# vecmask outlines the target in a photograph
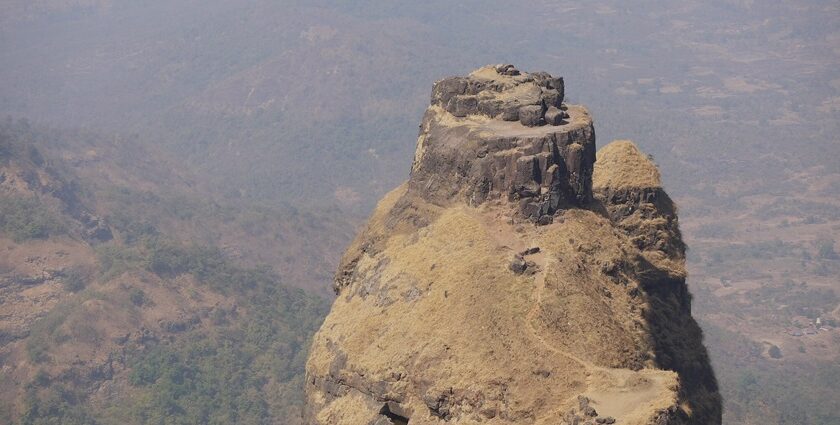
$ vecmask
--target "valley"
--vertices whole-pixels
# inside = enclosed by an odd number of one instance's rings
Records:
[[[430,83],[489,63],[508,62],[565,76],[569,100],[588,105],[598,127],[597,146],[622,137],[633,140],[658,163],[667,190],[679,206],[693,306],[721,386],[725,424],[820,424],[838,421],[833,407],[840,379],[840,309],[840,214],[840,102],[840,10],[834,1],[715,1],[704,3],[655,1],[634,6],[609,0],[584,5],[568,1],[490,2],[331,2],[123,1],[13,0],[0,5],[0,148],[1,173],[0,292],[1,423],[30,410],[29,424],[45,418],[152,423],[155,418],[137,416],[141,405],[173,413],[184,422],[216,410],[221,396],[201,392],[220,381],[192,379],[178,388],[173,382],[215,368],[229,371],[225,413],[247,411],[250,418],[277,418],[299,409],[303,352],[333,297],[330,284],[341,254],[379,197],[405,181]],[[246,329],[252,313],[286,333],[279,335]],[[277,395],[257,407],[237,404],[255,391]],[[183,402],[170,405],[149,396],[165,386]],[[236,374],[259,363],[261,376],[249,381]],[[159,368],[168,374],[130,377],[134,370]],[[197,370],[186,366],[207,352],[215,353]],[[281,294],[256,295],[280,282]],[[245,308],[263,297],[272,306]],[[141,327],[155,332],[144,346]],[[144,405],[117,402],[122,394]],[[289,359],[290,365],[272,363],[269,358]],[[284,355],[257,356],[275,348]],[[289,310],[273,308],[294,299]],[[249,358],[244,366],[229,359]]]

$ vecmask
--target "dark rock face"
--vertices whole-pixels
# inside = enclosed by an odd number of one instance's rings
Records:
[[[410,182],[410,190],[428,200],[441,205],[459,198],[474,206],[494,199],[515,203],[522,217],[543,225],[552,222],[552,216],[565,207],[583,205],[592,198],[591,178],[595,156],[595,134],[589,114],[584,107],[563,104],[563,80],[544,73],[523,73],[508,65],[482,68],[465,77],[452,77],[436,82],[432,93],[431,104],[423,119]]]
[[[616,228],[624,232],[632,243],[644,255],[643,274],[648,277],[643,286],[651,308],[646,312],[653,337],[656,362],[659,367],[678,372],[682,383],[680,397],[691,405],[694,414],[691,419],[676,411],[662,411],[654,424],[716,424],[721,422],[721,400],[716,379],[706,350],[702,343],[702,331],[691,315],[691,297],[685,282],[684,264],[686,248],[681,236],[676,205],[662,188],[657,176],[654,180],[643,180],[629,184],[619,181],[596,178],[599,182],[593,191],[594,199]],[[636,171],[655,166],[646,159],[641,162],[635,159],[644,156],[633,146],[629,149],[609,149],[614,146],[627,146],[627,142],[615,142],[599,152],[599,163],[624,164]]]
[[[630,235],[635,245],[642,250],[657,250],[669,255],[685,252],[685,247],[681,238],[675,206],[673,202],[664,190],[658,188],[640,188],[613,190],[597,190],[593,196],[603,204],[610,219]]]

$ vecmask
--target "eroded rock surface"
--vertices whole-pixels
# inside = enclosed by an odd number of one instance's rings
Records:
[[[465,77],[448,78],[435,84],[431,104],[423,118],[410,180],[382,199],[366,227],[348,249],[336,275],[337,300],[312,345],[306,375],[307,423],[334,424],[713,424],[720,423],[720,399],[699,328],[690,314],[690,296],[685,285],[684,251],[674,205],[662,189],[655,165],[630,142],[615,142],[600,151],[596,162],[594,128],[585,107],[563,104],[563,80],[544,73],[524,73],[506,64],[482,68]],[[566,112],[560,120],[546,118],[553,108]]]
[[[506,121],[519,121],[522,125],[533,127],[547,124],[559,126],[568,115],[563,111],[564,89],[563,77],[555,77],[543,72],[529,74],[521,72],[509,63],[481,68],[466,77],[450,77],[437,82],[433,88],[431,104],[442,108],[457,118],[477,114]]]
[[[440,204],[459,198],[474,206],[490,200],[503,199],[517,203],[520,216],[546,224],[559,209],[586,204],[591,198],[592,171],[595,160],[595,136],[591,118],[587,110],[580,106],[563,104],[563,80],[543,73],[507,75],[511,70],[505,65],[482,68],[465,77],[454,77],[439,81],[434,86],[431,105],[424,116],[409,184],[411,190],[430,202]],[[558,125],[533,126],[520,122],[521,112],[507,114],[503,111],[528,111],[532,109],[555,117],[562,112],[565,119],[556,121]],[[474,99],[467,104],[477,104],[476,108],[461,107],[464,98]],[[507,73],[498,73],[499,69],[508,69]],[[507,120],[515,115],[517,120]]]

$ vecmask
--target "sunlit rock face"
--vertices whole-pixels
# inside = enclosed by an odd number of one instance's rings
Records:
[[[674,205],[662,189],[656,166],[629,141],[611,143],[596,155],[593,123],[585,107],[564,104],[564,80],[545,73],[525,73],[508,64],[481,68],[467,76],[443,79],[434,85],[431,103],[424,116],[409,180],[386,196],[342,259],[334,284],[338,297],[314,341],[306,368],[307,422],[314,424],[597,424],[720,424],[720,399],[699,328],[690,314],[690,296],[685,285],[684,250]]]

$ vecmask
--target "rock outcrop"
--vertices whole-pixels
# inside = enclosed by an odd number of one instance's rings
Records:
[[[424,116],[409,184],[412,190],[432,202],[439,203],[459,197],[474,206],[499,198],[516,202],[521,216],[546,224],[560,208],[583,205],[590,200],[593,165],[595,161],[595,136],[591,118],[584,107],[563,104],[563,80],[544,73],[524,74],[509,65],[481,68],[466,77],[455,77],[442,80],[434,85],[431,105]],[[556,125],[532,126],[521,119],[531,108],[539,110],[538,114],[553,114],[555,110],[565,118]]]
[[[312,345],[306,375],[307,422],[314,424],[658,424],[720,424],[720,399],[699,328],[690,315],[690,296],[685,285],[684,250],[674,205],[662,189],[655,165],[630,142],[613,142],[596,155],[593,123],[585,107],[563,104],[564,81],[544,73],[526,74],[507,64],[479,69],[466,77],[447,78],[435,84],[431,104],[423,118],[410,180],[386,196],[343,258],[334,282],[338,297]]]
[[[469,115],[481,115],[506,121],[519,121],[522,125],[533,127],[547,124],[554,125],[561,125],[564,118],[570,117],[563,109],[564,91],[564,82],[562,77],[557,78],[545,73],[523,74],[512,65],[503,64],[492,67],[486,67],[478,70],[466,77],[452,77],[439,81],[434,85],[431,101],[432,105],[439,106],[456,117],[465,117]]]

